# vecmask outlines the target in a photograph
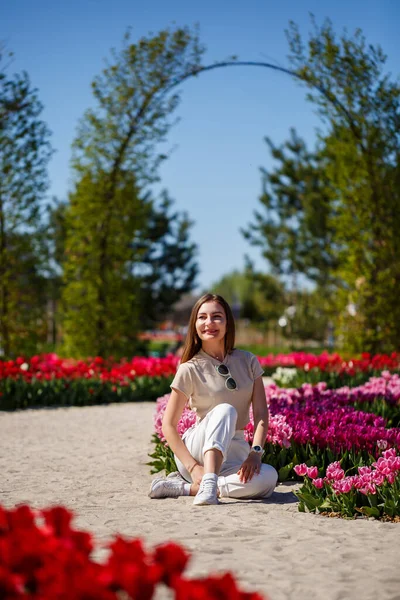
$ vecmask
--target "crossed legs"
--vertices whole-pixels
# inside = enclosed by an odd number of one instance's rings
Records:
[[[189,451],[199,464],[203,465],[205,475],[214,474],[218,475],[217,484],[220,497],[243,498],[265,498],[271,495],[276,485],[278,477],[276,470],[270,465],[262,464],[260,473],[253,476],[251,480],[245,483],[240,481],[237,472],[249,453],[249,447],[242,431],[236,431],[237,412],[235,408],[228,404],[220,404],[210,411],[202,421],[185,435],[183,439]],[[179,471],[186,481],[191,482],[190,495],[196,495],[199,488],[192,480],[184,465],[175,457]]]

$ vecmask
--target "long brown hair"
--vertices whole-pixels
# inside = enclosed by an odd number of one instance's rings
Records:
[[[187,333],[180,362],[183,363],[189,361],[194,355],[198,353],[202,346],[201,340],[197,334],[196,327],[196,322],[199,309],[204,303],[214,301],[221,305],[224,309],[227,321],[226,325],[225,346],[225,354],[229,354],[233,351],[235,342],[235,324],[231,308],[224,298],[216,294],[207,293],[198,299],[192,309],[189,321]]]

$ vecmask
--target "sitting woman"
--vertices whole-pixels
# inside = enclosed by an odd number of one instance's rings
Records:
[[[227,302],[220,295],[206,294],[197,301],[192,310],[180,365],[171,386],[172,390],[163,418],[162,431],[174,454],[179,473],[153,480],[149,496],[153,498],[176,497],[182,495],[194,495],[194,505],[219,504],[218,498],[233,498],[242,499],[267,498],[272,494],[277,482],[277,472],[272,466],[262,463],[263,448],[267,434],[269,413],[262,378],[263,371],[256,357],[251,353],[234,348],[235,336],[235,326],[232,312]],[[197,415],[197,423],[185,432],[181,438],[177,431],[177,425],[187,402]],[[244,429],[249,421],[249,409],[251,404],[254,418],[254,437],[251,449],[244,436]]]

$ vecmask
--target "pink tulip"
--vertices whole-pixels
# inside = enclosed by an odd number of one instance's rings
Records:
[[[318,479],[314,479],[313,482],[312,482],[315,487],[319,489],[323,488],[324,484],[324,479],[320,478],[316,478]]]
[[[317,466],[307,467],[307,474],[311,479],[315,479],[318,475],[318,470]]]
[[[303,464],[297,465],[294,468],[295,473],[300,476],[305,476],[307,473],[308,468],[306,464],[304,462]]]
[[[372,474],[372,481],[375,485],[379,486],[383,485],[384,481],[385,481],[385,477],[383,474],[376,471]]]
[[[373,465],[376,469],[378,471],[384,475],[389,475],[393,470],[390,462],[382,457],[380,457],[376,463],[373,463]]]
[[[366,475],[371,473],[372,472],[372,468],[368,466],[360,466],[362,467],[358,467],[358,471],[360,475]]]
[[[340,461],[337,461],[332,463],[327,467],[326,472],[326,477],[328,480],[337,481],[342,479],[346,476],[343,470],[340,465]]]
[[[347,478],[342,480],[336,481],[333,482],[332,487],[334,490],[340,493],[349,493],[351,490],[353,486],[353,479],[351,478]]]
[[[394,448],[390,448],[382,453],[382,457],[386,460],[388,460],[391,458],[397,458],[396,451]]]
[[[360,492],[365,495],[370,495],[368,494],[375,495],[376,493],[376,486],[372,483],[368,483],[365,487],[361,488],[360,487]]]
[[[391,485],[394,484],[394,483],[396,479],[396,474],[392,472],[388,475],[387,476],[387,480]]]

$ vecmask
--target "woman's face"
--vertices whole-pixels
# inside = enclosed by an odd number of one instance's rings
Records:
[[[196,331],[199,337],[202,342],[219,341],[224,339],[226,332],[226,315],[223,307],[217,301],[210,301],[204,303],[201,305],[197,314],[196,325]]]

